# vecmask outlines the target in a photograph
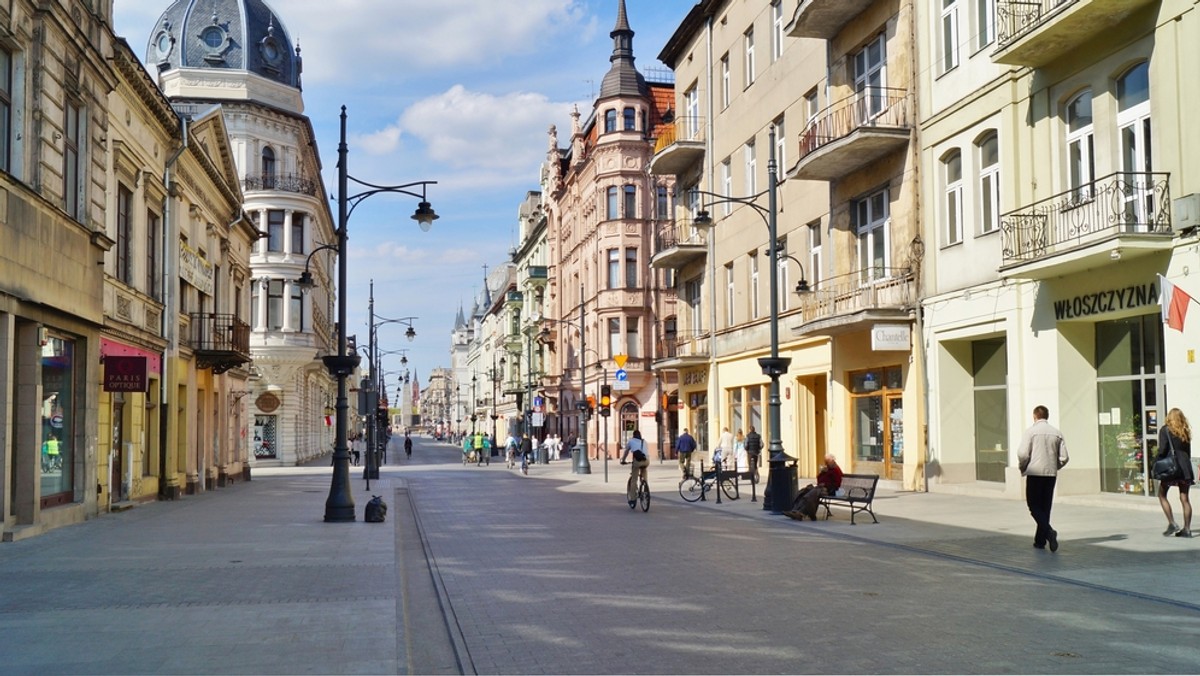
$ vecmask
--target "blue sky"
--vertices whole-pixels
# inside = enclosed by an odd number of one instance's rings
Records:
[[[576,104],[585,118],[609,64],[618,0],[266,0],[282,17],[291,38],[301,46],[305,109],[316,130],[327,189],[335,191],[340,106],[348,106],[348,173],[367,182],[392,185],[434,179],[428,198],[441,218],[424,234],[410,218],[417,201],[405,196],[375,195],[360,204],[349,223],[348,331],[366,341],[369,280],[375,279],[375,314],[385,317],[415,317],[416,340],[403,339],[404,325],[390,324],[379,328],[381,349],[408,349],[409,368],[417,371],[423,388],[432,367],[449,367],[450,335],[459,306],[467,308],[482,286],[483,268],[504,262],[515,239],[518,206],[528,191],[538,189],[538,172],[548,147],[547,128],[557,125],[562,145],[569,140],[570,112]],[[656,57],[695,2],[691,0],[626,0],[637,65],[641,70],[664,67]],[[151,32],[170,0],[116,0],[114,27],[143,59]],[[399,371],[399,355],[384,357],[384,370]]]

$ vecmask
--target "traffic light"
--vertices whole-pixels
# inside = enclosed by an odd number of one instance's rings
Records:
[[[610,415],[611,399],[611,386],[606,384],[601,386],[600,403],[599,401],[600,407],[599,412],[601,415],[606,417]]]
[[[594,395],[587,395],[587,408],[589,415],[595,410],[596,402]]]

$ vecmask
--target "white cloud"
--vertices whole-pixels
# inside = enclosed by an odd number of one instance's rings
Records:
[[[402,129],[397,125],[390,125],[384,128],[369,134],[351,134],[348,142],[357,149],[374,156],[386,155],[398,151],[401,145]]]
[[[342,79],[351,72],[357,80],[374,72],[378,78],[394,77],[398,68],[410,71],[490,64],[511,55],[528,54],[567,35],[575,42],[593,37],[597,31],[595,20],[589,18],[582,0],[523,0],[519,2],[488,0],[386,0],[289,0],[286,7],[275,8],[286,13],[285,25],[294,40],[299,40],[304,54],[321,54],[321,59],[305,59],[305,82],[324,82]],[[321,41],[310,49],[307,41]]]

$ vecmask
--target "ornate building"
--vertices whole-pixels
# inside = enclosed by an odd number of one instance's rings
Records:
[[[253,424],[245,442],[252,451],[254,464],[296,464],[328,452],[333,437],[323,415],[336,397],[335,384],[318,358],[335,350],[333,267],[335,251],[321,249],[336,242],[334,226],[321,177],[321,165],[312,126],[303,109],[300,50],[292,42],[280,16],[261,0],[217,0],[206,3],[178,0],[166,8],[148,42],[146,62],[177,109],[185,114],[197,114],[218,103],[231,140],[231,150],[244,194],[244,207],[260,236],[250,255],[250,352],[253,358],[249,400]],[[307,294],[297,280],[306,269],[312,273],[316,284]]]

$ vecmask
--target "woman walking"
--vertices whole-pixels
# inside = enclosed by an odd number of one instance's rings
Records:
[[[1167,414],[1165,425],[1160,429],[1158,443],[1159,455],[1174,453],[1182,475],[1176,479],[1160,481],[1158,496],[1159,502],[1168,521],[1168,528],[1163,532],[1163,536],[1191,537],[1190,527],[1192,516],[1192,509],[1189,498],[1189,487],[1195,483],[1195,474],[1190,457],[1190,427],[1186,418],[1180,409],[1172,407]],[[1183,528],[1176,527],[1172,507],[1167,498],[1167,493],[1172,486],[1178,488],[1183,514]]]

